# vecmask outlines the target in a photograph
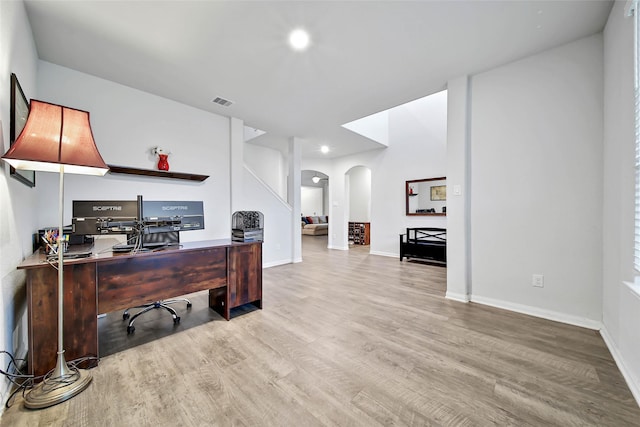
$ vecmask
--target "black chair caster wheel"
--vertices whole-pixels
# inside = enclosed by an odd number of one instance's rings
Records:
[[[128,326],[127,329],[127,334],[133,334],[135,330],[135,327],[133,326]]]
[[[173,319],[174,324],[179,324],[180,322],[180,318],[179,316],[175,316],[177,317]]]
[[[126,320],[130,318],[130,314],[128,313],[124,313],[122,317],[123,317],[123,320]]]
[[[192,307],[192,303],[187,303],[187,307],[188,309]]]

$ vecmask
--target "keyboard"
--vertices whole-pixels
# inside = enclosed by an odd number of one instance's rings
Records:
[[[63,253],[63,258],[68,260],[70,259],[74,259],[90,257],[92,254],[92,249],[71,249]],[[47,260],[58,260],[58,254],[47,254]]]

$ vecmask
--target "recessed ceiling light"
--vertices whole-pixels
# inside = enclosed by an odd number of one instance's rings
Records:
[[[307,49],[310,44],[310,37],[308,33],[303,29],[295,29],[289,34],[289,38],[288,40],[291,47],[295,50],[299,51],[303,51]]]
[[[330,150],[328,146],[324,145],[322,146],[321,146],[320,150],[323,154],[327,154]]]

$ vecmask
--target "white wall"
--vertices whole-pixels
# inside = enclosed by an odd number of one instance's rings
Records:
[[[301,200],[302,216],[311,216],[324,215],[323,201],[324,197],[323,194],[325,190],[321,187],[317,187],[301,186]]]
[[[245,157],[244,152],[248,145],[244,143],[244,122],[237,118],[231,118],[231,156],[230,163],[231,167],[230,180],[227,181],[231,188],[231,211],[260,211],[264,216],[263,264],[263,268],[297,261],[300,257],[299,252],[300,240],[299,199],[297,193],[288,193],[291,199],[291,205],[285,201],[250,168],[244,162]],[[298,170],[297,175],[299,176],[299,161],[294,160],[289,164],[289,168]],[[298,239],[296,243],[294,236]],[[299,179],[297,184],[299,189]]]
[[[447,217],[406,216],[405,181],[446,176],[447,102],[447,91],[442,91],[432,95],[392,109],[389,113],[389,146],[380,153],[380,157],[370,167],[372,171],[371,232],[371,253],[392,256],[399,255],[399,234],[405,232],[407,227],[434,227],[447,228]]]
[[[287,192],[286,177],[287,166],[285,156],[278,150],[253,144],[245,143],[244,148],[244,162],[259,178],[284,200],[287,200]]]
[[[330,210],[329,189],[329,184],[328,180],[324,181],[321,181],[323,192],[323,211],[325,215],[329,215],[328,214]]]
[[[601,332],[636,399],[640,404],[640,306],[640,290],[634,290],[628,285],[634,281],[633,255],[634,215],[634,160],[635,156],[634,137],[634,109],[633,20],[624,16],[624,1],[615,3],[604,31],[604,184],[603,211],[603,328]]]
[[[0,317],[0,349],[7,351],[19,358],[25,357],[27,350],[26,298],[24,282],[24,272],[17,271],[16,267],[32,250],[31,234],[37,229],[36,211],[33,207],[38,199],[37,188],[30,188],[9,176],[9,164],[0,162],[0,251],[0,309],[3,313]],[[27,99],[36,98],[37,53],[23,2],[0,1],[0,85],[2,96],[0,96],[0,147],[3,154],[9,148],[10,106],[10,74],[15,72]],[[5,377],[0,376],[0,415],[3,411],[10,384]],[[3,355],[0,359],[0,365],[4,370],[8,365],[9,359]],[[36,186],[40,185],[40,177],[36,177]]]
[[[537,314],[571,323],[598,328],[601,320],[602,222],[603,51],[602,35],[595,35],[472,77],[471,140],[471,180],[473,184],[471,202],[472,300]],[[544,274],[544,288],[532,287],[532,274]]]
[[[203,200],[205,213],[205,230],[182,232],[180,238],[185,241],[230,237],[230,172],[229,119],[105,80],[40,60],[38,76],[38,93],[43,100],[89,111],[95,141],[106,163],[140,168],[155,169],[157,161],[149,151],[151,147],[160,146],[172,152],[169,158],[170,170],[210,175],[208,179],[200,183],[189,181],[109,174],[105,177],[65,176],[65,224],[71,220],[71,202],[75,199],[134,199],[138,194],[149,200]],[[40,214],[38,225],[42,227],[57,223],[57,211],[50,206],[57,206],[57,179],[40,172],[38,190],[40,196],[37,210]]]
[[[355,167],[348,171],[349,179],[349,222],[370,222],[371,210],[371,169],[364,167]]]
[[[299,213],[294,213],[292,207],[272,192],[266,190],[264,183],[249,169],[245,167],[243,179],[243,202],[234,205],[234,210],[254,210],[261,211],[264,216],[263,267],[269,267],[293,262],[292,243],[293,232],[292,222],[298,222],[298,227],[296,235],[300,239],[300,228]]]
[[[405,181],[410,180],[446,176],[447,102],[447,91],[443,91],[389,110],[389,144],[387,148],[334,159],[328,165],[310,161],[305,161],[304,168],[322,171],[330,176],[329,196],[330,218],[329,247],[335,249],[348,250],[347,226],[349,221],[349,198],[347,176],[348,171],[355,167],[362,166],[371,170],[371,205],[370,209],[371,237],[370,253],[385,256],[399,256],[399,234],[404,233],[407,227],[437,227],[446,228],[446,217],[406,216]]]

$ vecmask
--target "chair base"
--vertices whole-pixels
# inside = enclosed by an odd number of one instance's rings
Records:
[[[131,334],[135,331],[134,322],[139,316],[151,310],[161,308],[167,310],[172,316],[174,324],[175,325],[179,324],[180,318],[175,310],[168,305],[180,302],[186,302],[188,310],[192,307],[192,303],[188,299],[182,298],[178,298],[179,299],[162,300],[126,309],[123,313],[123,320],[127,320],[130,319],[127,328],[127,334]],[[129,311],[133,308],[140,308],[143,309],[132,316],[130,316]]]

